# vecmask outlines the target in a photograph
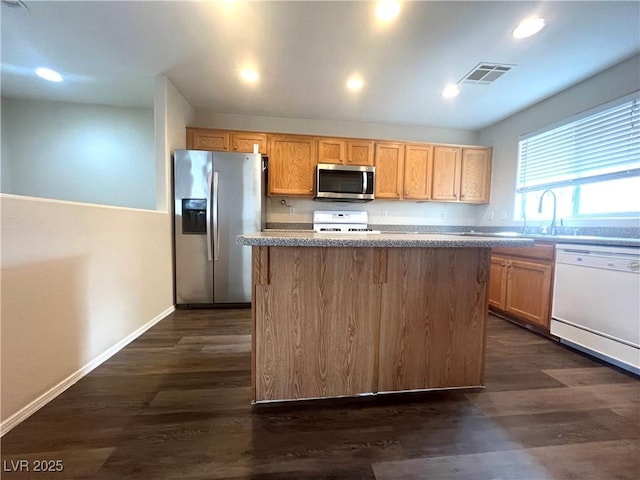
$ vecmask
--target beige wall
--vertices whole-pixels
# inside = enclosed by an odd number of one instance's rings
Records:
[[[220,128],[255,131],[333,136],[405,141],[421,141],[439,143],[445,143],[476,144],[478,140],[477,132],[466,130],[433,127],[369,123],[341,121],[275,117],[232,115],[203,110],[197,110],[193,126],[212,128]]]
[[[483,206],[451,203],[380,200],[364,203],[345,203],[313,201],[312,199],[288,197],[269,197],[267,201],[268,209],[268,221],[282,223],[312,223],[313,210],[363,210],[368,212],[369,224],[382,225],[427,225],[450,226],[471,226],[476,224],[477,212]],[[287,205],[291,206],[296,210],[293,215],[289,215],[290,209]],[[281,199],[285,201],[286,205],[280,204]],[[441,218],[444,211],[446,218]]]
[[[2,422],[4,432],[14,419],[28,413],[30,404],[88,365],[132,333],[167,314],[172,305],[169,243],[170,229],[166,213],[114,207],[100,206],[3,194],[0,198],[2,256],[1,325]]]
[[[156,83],[154,116],[155,132],[157,211],[102,206],[11,195],[0,195],[2,260],[0,309],[1,329],[1,429],[3,434],[173,310],[170,193],[170,163],[172,149],[185,147],[185,126],[193,121],[193,110],[165,77],[159,77]]]

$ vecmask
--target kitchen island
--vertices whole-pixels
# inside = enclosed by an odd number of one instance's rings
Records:
[[[253,247],[252,302],[253,337],[252,360],[253,399],[257,402],[350,396],[406,391],[476,387],[483,386],[488,284],[491,247],[532,247],[534,240],[425,234],[332,234],[290,231],[257,233],[238,237],[242,244]]]

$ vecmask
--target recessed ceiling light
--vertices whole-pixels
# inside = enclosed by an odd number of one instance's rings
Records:
[[[358,76],[352,76],[347,82],[347,87],[349,90],[356,91],[360,90],[363,87],[364,83],[362,79]]]
[[[457,85],[453,84],[448,84],[441,93],[442,97],[447,98],[451,98],[456,97],[459,93],[459,89]]]
[[[400,9],[400,4],[398,0],[380,0],[377,5],[376,10],[376,16],[382,21],[386,22],[391,20],[398,16]]]
[[[537,33],[543,29],[545,25],[545,19],[540,17],[528,17],[520,22],[517,27],[513,31],[513,37],[519,39],[528,37],[533,35]]]
[[[257,83],[259,79],[259,75],[257,71],[252,69],[243,69],[240,74],[241,77],[245,82],[250,83]]]
[[[62,82],[63,80],[62,76],[57,72],[48,68],[37,68],[35,72],[40,77],[48,81],[55,82]]]

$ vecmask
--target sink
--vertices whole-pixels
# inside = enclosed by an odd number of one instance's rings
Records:
[[[520,232],[507,231],[505,232],[494,232],[489,235],[495,236],[506,237],[519,237],[524,236],[524,234]]]
[[[471,236],[490,237],[507,237],[511,238],[518,237],[523,237],[525,236],[522,232],[508,231],[503,232],[446,232],[453,235]]]
[[[559,239],[565,239],[586,240],[599,240],[606,239],[606,237],[599,236],[579,235],[555,235],[554,238]]]

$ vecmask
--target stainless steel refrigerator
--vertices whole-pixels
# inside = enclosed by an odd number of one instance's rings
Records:
[[[176,305],[185,307],[228,306],[251,303],[251,249],[237,243],[237,235],[261,231],[264,227],[267,159],[258,154],[225,153],[183,150],[178,150],[174,152],[173,174],[174,196],[174,284]]]

